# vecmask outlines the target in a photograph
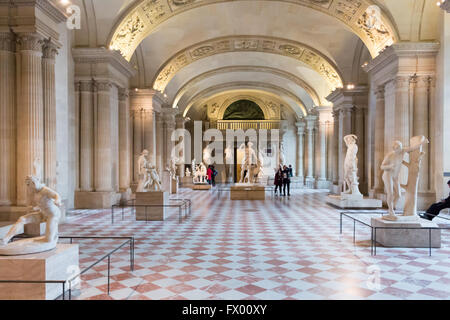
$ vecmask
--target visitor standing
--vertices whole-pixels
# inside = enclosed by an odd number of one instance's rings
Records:
[[[283,195],[286,196],[286,188],[287,190],[287,194],[290,198],[290,184],[291,182],[289,174],[289,168],[286,166],[284,166],[282,171],[283,183]]]
[[[212,178],[213,174],[212,167],[213,166],[209,165],[207,171],[207,176],[208,184],[210,184],[211,186],[212,182]]]
[[[274,183],[275,187],[275,195],[277,195],[277,192],[278,190],[281,196],[282,190],[283,180],[282,176],[282,172],[281,167],[277,169],[274,169],[275,171]]]

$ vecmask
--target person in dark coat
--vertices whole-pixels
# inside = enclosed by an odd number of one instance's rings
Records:
[[[435,217],[439,215],[442,210],[450,208],[450,195],[449,193],[449,197],[439,202],[432,205],[424,214],[420,214],[421,217],[428,220],[432,221]],[[449,184],[448,185],[450,189],[450,179],[447,184]]]
[[[291,181],[290,176],[290,171],[288,167],[286,166],[284,166],[282,171],[283,179],[283,195],[286,196],[286,188],[288,196],[290,196],[290,185]]]
[[[282,171],[281,167],[277,169],[274,170],[276,171],[274,181],[275,189],[275,193],[276,195],[278,190],[279,191],[281,196],[283,181],[282,175]]]

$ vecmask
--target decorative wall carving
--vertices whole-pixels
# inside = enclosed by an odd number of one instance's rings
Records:
[[[335,66],[331,64],[327,58],[311,48],[303,44],[289,40],[269,37],[257,36],[228,37],[210,40],[193,46],[186,49],[181,53],[167,61],[160,70],[153,83],[153,89],[163,92],[170,81],[180,69],[199,59],[225,52],[237,52],[242,51],[265,52],[287,56],[295,59],[306,64],[325,78],[330,87],[331,92],[335,89],[344,86],[341,77]]]
[[[122,20],[112,34],[110,42],[110,48],[120,51],[125,58],[129,61],[140,42],[147,36],[162,22],[178,14],[197,7],[217,3],[234,1],[232,0],[217,0],[213,1],[205,0],[170,0],[166,2],[161,0],[141,0],[124,15]],[[396,41],[396,37],[395,30],[392,23],[386,17],[382,17],[383,19],[382,27],[378,29],[370,29],[363,23],[367,18],[366,9],[375,3],[370,0],[298,0],[294,3],[301,6],[305,6],[317,10],[334,17],[346,23],[366,44],[373,57],[377,56],[382,49]],[[242,40],[235,44],[238,49],[251,49],[256,45],[255,42]],[[262,46],[266,49],[273,48],[272,43],[266,43]],[[281,0],[287,2],[292,3],[292,0]]]

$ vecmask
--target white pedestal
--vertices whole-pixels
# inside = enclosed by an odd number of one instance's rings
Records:
[[[243,185],[236,185],[231,187],[230,198],[232,200],[265,200],[265,186],[249,185],[241,184]]]
[[[194,184],[192,189],[195,190],[205,191],[206,190],[211,190],[212,186],[208,184]]]
[[[141,221],[164,221],[167,207],[162,207],[162,205],[169,205],[169,196],[168,192],[160,191],[156,191],[152,192],[136,192],[136,220]],[[142,205],[152,205],[149,207],[138,207]],[[155,206],[157,205],[161,205],[161,207]]]
[[[36,281],[59,280],[67,280],[79,272],[79,249],[78,245],[58,244],[55,250],[41,253],[19,256],[0,256],[0,280],[23,280]],[[0,300],[52,300],[62,295],[62,284],[12,284],[0,284]],[[66,290],[70,289],[67,284]]]
[[[413,248],[429,248],[429,238],[430,234],[429,229],[395,229],[391,230],[385,229],[377,229],[376,234],[376,242],[386,247]],[[398,221],[392,221],[384,220],[381,218],[372,218],[371,223],[372,227],[391,228],[436,228],[439,226],[435,223],[418,217],[409,217],[404,220],[400,216]],[[432,248],[441,248],[441,230],[437,229],[438,230],[431,230],[431,242]]]
[[[332,206],[341,209],[375,209],[382,208],[382,200],[364,198],[362,195],[343,195],[339,196],[329,195],[327,201],[327,203]]]

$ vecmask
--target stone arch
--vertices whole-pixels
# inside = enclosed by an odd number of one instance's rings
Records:
[[[139,0],[122,14],[116,23],[109,37],[108,42],[110,48],[114,50],[119,50],[124,57],[129,61],[139,44],[149,35],[165,21],[181,13],[203,6],[229,2],[234,0],[171,0],[167,1],[157,0]],[[377,28],[367,27],[368,14],[366,11],[371,6],[377,4],[371,0],[352,0],[344,2],[333,0],[312,0],[308,2],[302,2],[291,0],[264,0],[267,1],[281,1],[300,6],[307,7],[319,11],[337,19],[341,22],[360,38],[367,46],[373,57],[377,56],[384,48],[398,41],[398,34],[394,24],[388,15],[381,11],[381,19]]]
[[[271,117],[270,112],[264,101],[254,96],[250,95],[236,95],[224,101],[224,103],[220,106],[217,117],[218,120],[222,120],[224,116],[226,111],[230,105],[238,101],[243,100],[248,100],[253,102],[258,105],[264,114],[265,121],[266,120],[272,120]]]

